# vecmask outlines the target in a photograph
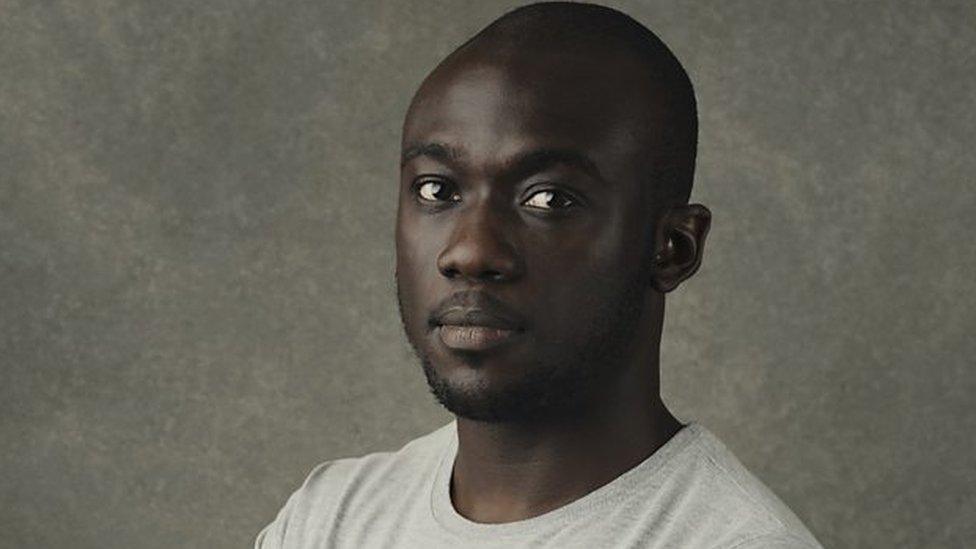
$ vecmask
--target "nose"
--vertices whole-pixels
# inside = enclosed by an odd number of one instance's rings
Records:
[[[520,277],[523,271],[522,262],[513,244],[506,236],[511,230],[509,223],[487,203],[471,206],[458,213],[457,221],[448,243],[437,258],[437,267],[441,274],[449,279],[462,278],[477,282],[510,282]]]

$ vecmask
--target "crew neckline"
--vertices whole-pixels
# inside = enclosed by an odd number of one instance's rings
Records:
[[[434,521],[446,530],[466,538],[522,535],[546,527],[569,522],[608,503],[617,502],[635,488],[635,479],[654,474],[704,433],[704,428],[696,422],[689,422],[652,454],[633,467],[607,483],[571,502],[537,516],[517,521],[504,523],[480,523],[472,521],[457,512],[450,497],[450,484],[458,444],[455,420],[449,424],[448,442],[444,447],[438,462],[431,493],[430,506]]]

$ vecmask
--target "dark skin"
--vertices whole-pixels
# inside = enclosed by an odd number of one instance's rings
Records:
[[[648,457],[682,427],[659,398],[659,346],[666,294],[698,270],[710,221],[710,211],[698,204],[661,204],[647,187],[656,157],[651,155],[663,129],[660,102],[651,101],[655,83],[640,76],[635,60],[626,56],[595,53],[585,56],[539,51],[502,57],[488,48],[474,48],[443,63],[421,86],[404,124],[400,197],[397,220],[397,279],[404,325],[411,343],[426,354],[438,376],[451,386],[470,391],[503,391],[542,363],[568,368],[567,342],[585,341],[602,302],[628,282],[642,288],[635,331],[610,364],[593,364],[597,376],[582,406],[569,416],[492,422],[458,416],[458,451],[450,490],[456,511],[474,522],[501,523],[525,519],[556,509],[613,480]],[[430,313],[451,294],[467,290],[489,294],[519,316],[523,329],[510,343],[482,351],[460,352],[445,345],[428,321]]]

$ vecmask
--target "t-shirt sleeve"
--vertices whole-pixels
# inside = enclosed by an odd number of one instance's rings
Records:
[[[274,520],[263,528],[256,537],[254,549],[279,549],[284,547],[284,542],[287,526],[294,513],[294,509],[297,505],[296,501],[300,498],[301,487],[289,496],[285,504],[279,511]]]
[[[283,549],[287,539],[294,539],[293,530],[301,529],[308,515],[310,503],[310,484],[330,466],[332,462],[325,462],[314,468],[300,487],[291,494],[272,522],[263,528],[258,534],[255,540],[254,549]]]

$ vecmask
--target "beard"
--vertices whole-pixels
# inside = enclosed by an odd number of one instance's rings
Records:
[[[648,288],[645,272],[640,272],[634,279],[623,281],[618,285],[603,285],[601,292],[589,295],[584,306],[594,312],[580,331],[570,337],[554,351],[536,359],[525,368],[525,374],[515,381],[498,388],[486,382],[460,386],[441,375],[419,341],[413,341],[404,322],[407,338],[419,359],[430,390],[437,401],[455,416],[490,423],[556,423],[585,415],[594,405],[600,392],[617,378],[623,367],[642,313],[645,293]],[[395,289],[402,323],[405,317],[398,276]]]

